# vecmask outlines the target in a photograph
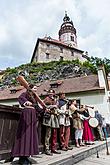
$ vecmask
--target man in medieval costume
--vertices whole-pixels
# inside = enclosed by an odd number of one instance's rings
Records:
[[[58,105],[59,109],[58,111],[59,113],[59,118],[60,132],[60,136],[59,134],[60,138],[61,148],[63,151],[72,150],[72,147],[69,146],[70,132],[70,117],[72,117],[70,113],[69,107],[67,106],[68,102],[65,97],[65,93],[61,92],[59,95]]]
[[[48,95],[47,96],[44,100],[44,103],[48,106],[50,110],[44,114],[43,121],[43,126],[44,124],[46,129],[45,140],[45,154],[49,155],[53,155],[53,153],[58,154],[60,154],[60,152],[56,150],[57,134],[57,129],[59,128],[58,117],[57,108],[58,110],[56,103],[55,95],[55,91],[51,89],[51,90],[48,91]],[[49,143],[51,140],[51,144]]]
[[[32,96],[28,90],[27,91],[23,93],[19,96],[18,100],[21,106],[22,107],[23,107],[20,117],[18,125],[18,127],[16,135],[14,144],[12,148],[11,155],[12,156],[9,161],[14,161],[12,160],[16,157],[19,157],[19,164],[24,165],[32,164],[32,163],[29,158],[31,156],[39,154],[38,143],[38,135],[37,128],[38,120],[38,116],[40,112],[43,112],[43,109],[40,109],[37,102],[34,99],[34,95]],[[32,91],[33,90],[35,92],[37,88],[33,85],[31,83],[30,87]],[[35,108],[36,106],[36,110]]]

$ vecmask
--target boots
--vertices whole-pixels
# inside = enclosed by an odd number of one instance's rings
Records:
[[[46,149],[45,152],[46,155],[52,156],[53,155],[50,150]]]
[[[6,159],[4,163],[12,162],[14,159],[14,157],[9,157],[11,158]]]
[[[19,164],[22,165],[30,165],[31,163],[28,158],[29,157],[23,156],[22,155],[19,159]]]

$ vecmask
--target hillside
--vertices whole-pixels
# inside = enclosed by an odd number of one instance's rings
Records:
[[[10,87],[14,85],[18,85],[18,83],[16,80],[16,78],[19,74],[24,76],[27,80],[28,82],[32,83],[36,83],[41,82],[47,80],[51,80],[62,79],[72,77],[77,77],[87,75],[94,73],[96,73],[96,70],[93,65],[88,62],[88,61],[82,64],[82,63],[78,61],[80,60],[76,60],[72,61],[55,61],[47,63],[31,63],[20,65],[19,67],[11,68],[7,68],[2,77],[0,81],[0,85],[2,89],[3,88]]]

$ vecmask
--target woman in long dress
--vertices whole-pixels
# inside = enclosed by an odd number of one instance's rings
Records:
[[[83,131],[83,140],[85,143],[86,144],[94,144],[94,137],[92,131],[92,129],[89,125],[89,113],[87,108],[85,108],[85,110],[83,112],[83,120],[84,118],[83,123],[83,128],[84,126]]]

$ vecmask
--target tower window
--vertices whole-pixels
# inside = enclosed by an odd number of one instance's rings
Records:
[[[74,51],[71,51],[71,56],[74,56]]]
[[[49,53],[46,53],[46,59],[49,59]]]
[[[51,46],[49,45],[51,44],[47,44],[47,47]]]
[[[74,41],[74,36],[71,36],[71,41]]]
[[[60,61],[63,61],[63,57],[61,55],[60,57]]]
[[[48,49],[47,48],[45,55],[46,53],[46,59],[49,59],[49,55],[50,53]]]
[[[60,49],[61,53],[63,53],[63,48],[61,46]]]

